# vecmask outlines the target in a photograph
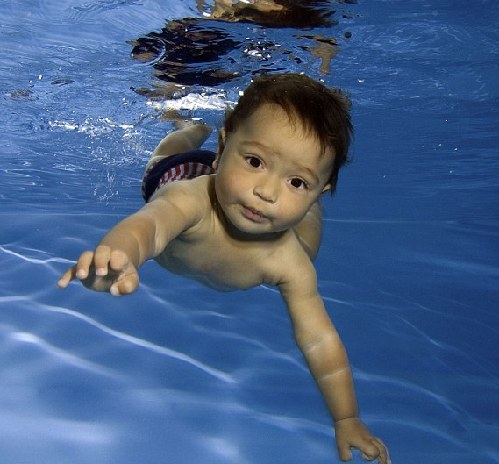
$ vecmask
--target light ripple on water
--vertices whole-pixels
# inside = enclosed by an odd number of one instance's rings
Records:
[[[10,339],[16,342],[34,345],[36,347],[40,350],[46,353],[52,357],[79,369],[87,370],[92,373],[112,377],[117,377],[117,375],[108,369],[104,369],[99,365],[81,358],[59,348],[47,342],[40,337],[32,333],[24,332],[12,332],[10,335]],[[0,302],[1,304],[4,300],[0,298]]]
[[[0,245],[0,252],[4,253],[7,255],[13,256],[31,264],[40,264],[44,265],[50,263],[61,263],[71,265],[75,262],[64,258],[54,257],[50,257],[43,259],[36,258],[28,256],[27,257],[27,253],[34,253],[47,254],[44,251],[26,247],[22,247],[26,254],[14,251],[6,247]]]
[[[82,445],[103,446],[107,447],[116,441],[116,435],[113,430],[106,425],[99,424],[94,422],[87,423],[80,421],[58,418],[50,418],[43,414],[24,415],[20,415],[17,409],[9,412],[4,408],[2,411],[2,424],[8,424],[8,426],[0,426],[2,437],[0,441],[3,445],[3,452],[5,452],[6,442],[11,440],[19,447],[19,436],[29,436],[31,441],[30,448],[34,445],[49,446],[53,442]],[[22,455],[22,450],[17,450],[18,455]]]
[[[209,366],[183,353],[170,349],[166,347],[157,345],[149,341],[113,329],[103,324],[96,320],[77,311],[65,308],[47,305],[37,305],[43,311],[63,314],[84,322],[110,336],[135,346],[143,348],[155,353],[177,360],[184,362],[223,382],[230,384],[236,382],[231,375]],[[0,296],[0,302],[4,301]]]
[[[231,375],[209,366],[185,354],[151,342],[111,328],[93,318],[74,310],[56,306],[38,303],[36,309],[44,311],[62,314],[84,322],[110,336],[130,344],[186,363],[222,381],[230,384],[236,382]],[[25,332],[16,332],[10,335],[13,340],[34,345],[56,357],[65,361],[74,366],[97,371],[101,369],[91,363],[76,357],[57,348],[44,341],[37,335]],[[53,257],[35,258],[34,255],[46,255],[46,252],[34,248],[20,247],[20,251],[13,251],[11,247],[0,246],[0,252],[19,260],[30,265],[36,265],[47,266],[53,263],[60,263],[68,265],[74,264],[74,262],[66,259]],[[32,297],[18,296],[0,296],[0,304],[12,303],[17,304],[27,303],[28,307]]]

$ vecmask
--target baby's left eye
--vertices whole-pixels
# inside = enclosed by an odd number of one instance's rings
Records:
[[[303,180],[299,178],[294,178],[290,180],[290,183],[294,188],[299,189],[307,189],[308,187],[307,183]]]

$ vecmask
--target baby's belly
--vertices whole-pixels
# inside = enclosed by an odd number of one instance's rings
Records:
[[[213,260],[209,260],[205,262],[194,261],[193,263],[183,259],[178,259],[165,253],[155,259],[164,268],[173,273],[198,281],[204,285],[219,291],[224,291],[245,290],[262,284],[262,279],[253,272],[249,270],[244,270],[242,266],[234,266],[227,263],[218,263]]]

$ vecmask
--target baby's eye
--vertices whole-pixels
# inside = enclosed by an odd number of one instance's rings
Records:
[[[303,180],[299,178],[294,178],[290,180],[290,183],[294,188],[299,189],[307,189],[308,187],[307,183]]]
[[[249,156],[245,159],[248,164],[254,168],[260,168],[262,165],[262,161],[258,158],[254,156]]]

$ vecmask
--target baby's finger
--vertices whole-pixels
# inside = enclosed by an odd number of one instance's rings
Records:
[[[72,280],[74,280],[76,275],[76,271],[74,266],[70,268],[60,277],[60,278],[57,283],[57,285],[61,288],[66,288]]]
[[[362,455],[363,459],[369,460],[371,461],[377,458],[380,464],[389,464],[389,458],[387,448],[381,440],[377,438],[373,438],[370,445],[363,447],[362,451]]]
[[[377,438],[374,438],[374,442],[378,448],[379,452],[379,463],[382,464],[391,464],[391,462],[389,454],[388,449],[381,439]]]
[[[116,282],[110,287],[110,293],[114,296],[120,296],[129,294],[135,291],[139,283],[139,279],[137,273],[132,273],[123,276]]]
[[[129,262],[128,255],[122,251],[118,250],[116,250],[111,253],[109,262],[111,269],[118,272],[124,270],[128,266]]]
[[[81,280],[88,277],[90,268],[93,262],[94,253],[90,251],[85,251],[87,252],[82,253],[79,258],[75,266],[75,277]]]
[[[94,259],[95,271],[96,276],[107,276],[109,269],[109,264],[111,252],[110,247],[100,245],[96,247]]]
[[[362,458],[366,460],[372,461],[380,456],[380,450],[376,444],[372,443],[368,445],[364,445],[361,450],[362,452]]]
[[[348,443],[343,443],[345,444],[338,444],[337,449],[338,447],[338,454],[341,461],[350,461],[353,459],[353,455],[350,447]]]

